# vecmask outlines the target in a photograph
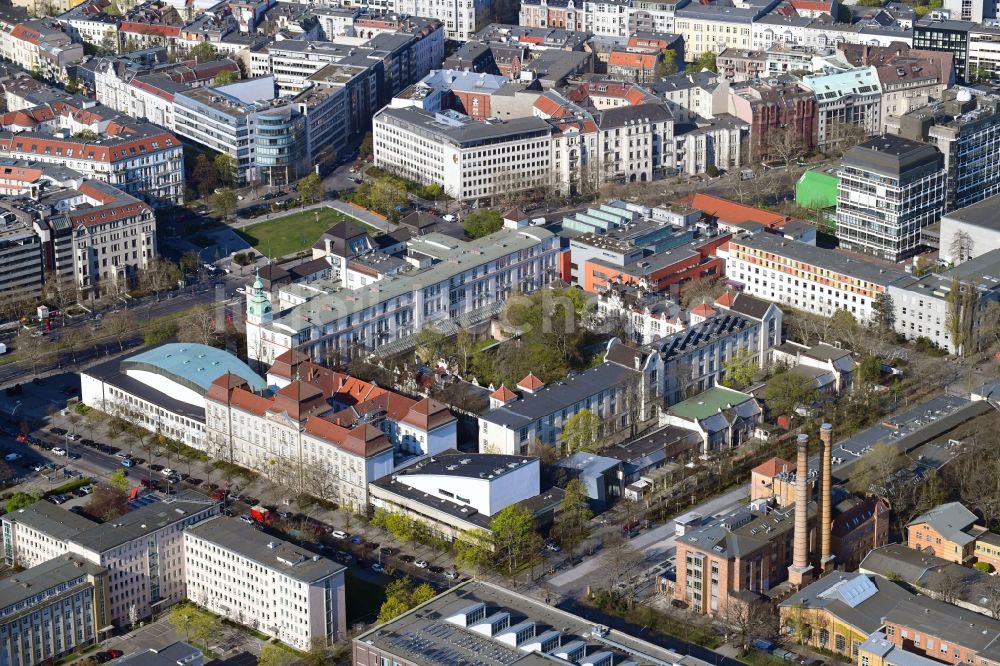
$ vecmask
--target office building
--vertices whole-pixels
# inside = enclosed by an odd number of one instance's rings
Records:
[[[407,241],[406,252],[412,268],[360,288],[313,292],[296,305],[275,313],[263,292],[263,284],[254,286],[248,295],[247,326],[249,357],[269,364],[283,352],[294,349],[315,358],[328,359],[361,347],[375,350],[395,342],[400,344],[428,324],[445,325],[451,320],[463,317],[475,322],[495,314],[515,287],[523,293],[531,293],[550,283],[556,274],[558,239],[550,232],[537,226],[518,229],[505,229],[474,241],[457,240],[439,233],[432,233]]]
[[[271,76],[219,86],[198,88],[176,94],[174,112],[175,128],[178,134],[214,151],[228,155],[236,161],[238,182],[244,184],[257,182],[267,186],[284,186],[294,184],[307,170],[305,123],[295,104],[289,101],[275,98],[275,81]]]
[[[847,309],[859,321],[869,321],[875,312],[876,301],[887,292],[889,285],[905,277],[905,273],[868,261],[792,240],[786,240],[771,234],[762,233],[751,236],[736,237],[730,242],[726,274],[728,279],[738,283],[745,293],[770,301],[829,317],[839,309]]]
[[[938,221],[943,213],[946,191],[946,175],[942,154],[933,147],[894,135],[884,135],[853,147],[842,157],[839,175],[837,211],[837,235],[842,248],[871,254],[892,261],[900,261],[918,250],[921,229]]]
[[[968,83],[969,35],[970,31],[977,28],[977,24],[971,21],[959,20],[954,17],[950,19],[927,18],[916,21],[913,25],[913,48],[948,52],[952,54],[956,83]]]
[[[682,664],[686,666],[708,666],[710,662],[657,646],[603,626],[594,626],[593,622],[545,603],[488,582],[476,580],[463,583],[389,622],[354,638],[352,645],[352,662],[364,664],[405,664],[413,666],[448,666],[482,659],[485,654],[493,654],[498,662],[510,664],[519,662],[525,666],[555,666],[566,663],[597,664],[623,663],[658,664]]]
[[[945,212],[954,211],[1000,193],[1000,95],[963,87],[944,91],[940,100],[933,101],[924,108],[914,110],[901,116],[887,119],[887,131],[911,140],[925,142],[937,148],[943,156],[947,180]]]
[[[98,642],[111,623],[107,603],[109,587],[107,570],[76,555],[66,554],[46,561],[0,581],[0,664],[19,665],[37,664],[54,661]]]
[[[12,212],[2,211],[0,215],[0,296],[13,301],[34,298],[41,294],[44,279],[43,268],[42,241],[31,224],[21,220]]]
[[[945,264],[956,265],[1000,248],[1000,222],[996,214],[997,206],[1000,206],[1000,195],[993,195],[978,202],[948,213],[942,217],[938,231],[938,239],[939,261]]]
[[[187,596],[210,611],[237,623],[248,626],[299,650],[310,650],[316,645],[331,645],[346,633],[345,567],[334,561],[255,529],[236,518],[217,516],[183,530],[183,545]]]
[[[23,566],[28,563],[37,564],[67,552],[108,570],[107,613],[116,627],[123,627],[185,598],[183,529],[220,513],[219,504],[196,492],[187,492],[142,506],[102,524],[97,524],[42,500],[1,518],[9,561]]]

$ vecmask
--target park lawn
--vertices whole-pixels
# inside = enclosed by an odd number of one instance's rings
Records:
[[[318,209],[302,211],[245,227],[237,231],[256,250],[263,255],[275,258],[293,254],[312,247],[323,233],[344,217],[340,212],[328,207],[323,207]]]

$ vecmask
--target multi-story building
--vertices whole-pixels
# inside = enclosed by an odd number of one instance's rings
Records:
[[[689,2],[675,9],[674,27],[673,32],[681,35],[684,40],[685,61],[694,63],[702,53],[709,52],[721,55],[728,48],[747,50],[753,48],[753,23],[772,10],[778,4],[777,0],[753,0],[737,4],[723,0],[706,0],[702,2]]]
[[[12,212],[0,211],[0,292],[2,298],[14,301],[33,298],[41,294],[43,283],[43,263],[42,240],[30,223],[20,219]]]
[[[644,31],[664,34],[673,33],[674,23],[674,14],[676,3],[672,1],[654,0],[632,0],[631,6],[628,16],[629,35]]]
[[[346,632],[345,567],[334,561],[254,529],[236,518],[217,516],[183,531],[183,544],[187,596],[203,607],[228,619],[252,628],[300,650],[310,650],[316,645],[331,645]]]
[[[456,447],[457,421],[444,405],[429,399],[415,400],[321,366],[296,351],[289,351],[277,357],[268,373],[268,383],[274,390],[266,395],[258,392],[242,378],[229,372],[215,380],[206,395],[206,429],[205,448],[215,457],[228,460],[267,475],[281,475],[284,482],[362,512],[369,507],[368,484],[400,466]]]
[[[452,111],[432,113],[415,108],[395,108],[387,107],[376,113],[373,123],[375,162],[379,167],[396,171],[417,182],[441,184],[447,195],[462,200],[488,200],[512,192],[548,187],[551,181],[551,149],[552,125],[542,118],[533,117],[517,118],[500,123],[478,121]]]
[[[139,123],[115,113],[103,114],[110,109],[85,105],[81,106],[67,104],[59,106],[59,113],[53,118],[52,109],[37,107],[19,115],[16,128],[6,124],[0,134],[0,157],[39,163],[66,166],[89,178],[107,183],[127,194],[155,206],[167,203],[182,203],[184,194],[183,149],[180,141],[173,134],[151,124]],[[98,140],[94,141],[72,134],[85,128],[98,133]]]
[[[968,37],[968,59],[967,66],[970,73],[972,83],[980,81],[995,80],[1000,69],[1000,30],[995,19],[988,25],[977,25],[969,30]]]
[[[901,21],[886,11],[880,11],[876,17],[856,21],[852,23],[841,23],[827,15],[813,18],[802,15],[788,15],[784,12],[772,12],[755,20],[752,27],[752,49],[768,49],[775,45],[829,48],[844,43],[890,46],[894,43],[913,44],[913,26],[907,21]]]
[[[763,233],[750,236],[736,236],[730,242],[726,271],[727,279],[739,283],[744,292],[767,300],[826,316],[831,316],[839,309],[847,309],[860,321],[869,321],[875,313],[876,301],[887,292],[889,286],[905,277],[904,273],[878,264],[792,240],[786,240],[775,235]]]
[[[77,555],[66,554],[49,560],[0,581],[0,664],[22,665],[52,662],[97,642],[110,621],[107,603],[109,588],[107,571]]]
[[[19,564],[44,562],[64,553],[71,553],[108,571],[107,613],[117,626],[124,626],[185,598],[183,529],[219,514],[219,504],[198,493],[188,492],[140,507],[102,524],[97,524],[57,507],[49,508],[49,502],[41,501],[1,518],[8,561]]]
[[[774,79],[766,83],[758,82],[731,86],[729,97],[730,112],[750,126],[750,150],[754,160],[778,159],[805,154],[817,146],[817,102],[813,92],[790,80]]]
[[[969,88],[961,88],[943,91],[939,101],[933,101],[927,106],[900,116],[887,118],[887,131],[915,141],[923,141],[937,147],[943,156],[947,179],[947,188],[944,212],[954,211],[1000,193],[1000,96]]]
[[[230,156],[238,163],[238,183],[259,182],[273,187],[293,184],[307,169],[305,122],[296,105],[290,101],[275,98],[274,77],[263,77],[220,86],[198,88],[179,93],[174,98],[174,120],[177,133],[205,147]]]
[[[358,136],[370,125],[372,116],[379,107],[380,79],[377,68],[338,64],[329,64],[318,71],[307,80],[305,89],[291,99],[305,120],[306,152],[313,164],[328,166],[332,158],[347,145],[349,141]]]
[[[636,351],[616,341],[609,346],[605,359],[624,368],[640,369],[645,378],[641,385],[647,387],[647,401],[655,400],[667,406],[679,403],[687,397],[713,387],[725,379],[725,361],[742,349],[747,350],[760,367],[766,366],[769,350],[780,335],[780,317],[775,316],[773,311],[766,310],[755,317],[724,308],[709,308],[691,310],[691,316],[701,318],[680,332],[664,337]]]
[[[521,0],[518,21],[519,25],[534,28],[559,28],[579,32],[587,32],[589,22],[586,12],[586,0]]]
[[[79,197],[65,200],[66,216],[73,230],[73,246],[75,282],[80,291],[96,294],[103,293],[120,293],[134,284],[139,272],[147,268],[157,255],[155,215],[152,208],[144,202],[100,181],[87,179],[78,189]]]
[[[557,274],[558,239],[550,232],[538,227],[502,230],[474,241],[457,240],[439,233],[432,233],[407,241],[408,253],[419,261],[419,268],[377,281],[360,288],[326,292],[314,291],[294,306],[276,313],[263,293],[263,284],[255,285],[248,295],[247,326],[249,358],[268,363],[291,348],[315,358],[333,358],[360,348],[375,349],[409,337],[429,324],[436,324],[463,317],[475,320],[495,314],[513,289],[529,294],[550,283]]]
[[[752,50],[726,49],[716,57],[716,67],[721,76],[731,82],[743,82],[759,78],[767,72],[767,62],[765,52]]]
[[[973,663],[988,666],[995,666],[1000,660],[997,651],[1000,646],[1000,621],[978,613],[958,610],[954,605],[929,598],[923,594],[905,598],[886,612],[883,619],[886,638],[895,648],[917,656],[952,665]]]
[[[876,67],[865,67],[831,74],[810,75],[802,78],[802,85],[813,92],[816,98],[817,144],[820,148],[835,146],[852,135],[871,136],[879,133],[881,126],[882,95]]]
[[[953,53],[953,63],[956,82],[963,83],[968,81],[969,39],[970,31],[978,27],[976,23],[968,21],[932,18],[916,21],[913,26],[913,48]]]
[[[992,250],[966,260],[950,270],[940,273],[929,273],[920,277],[908,276],[890,286],[888,293],[893,310],[896,332],[908,339],[926,338],[940,348],[956,354],[979,345],[983,329],[981,322],[982,310],[988,302],[1000,300],[1000,250]],[[956,309],[949,296],[957,281],[963,291],[971,289],[976,296],[976,307],[963,315],[959,315],[960,323],[951,323]],[[969,245],[967,240],[957,244],[956,250]]]
[[[968,21],[981,24],[985,20],[998,18],[997,12],[998,8],[996,3],[985,0],[944,0],[941,9],[947,12],[950,17],[955,20]]]
[[[74,43],[71,37],[62,30],[59,24],[40,19],[17,24],[11,31],[0,30],[0,56],[25,68],[51,81],[61,82],[65,80],[67,67],[77,64],[84,58],[83,44]]]
[[[600,417],[609,436],[648,419],[647,399],[648,395],[641,376],[633,366],[626,367],[608,362],[568,378],[562,382],[547,386],[533,375],[527,376],[515,387],[518,393],[503,386],[491,395],[491,409],[479,417],[479,451],[512,455],[525,455],[531,445],[538,442],[555,447],[561,440],[563,424],[584,408]]]
[[[725,516],[713,524],[687,532],[676,540],[676,581],[673,598],[686,602],[694,612],[713,615],[725,615],[744,593],[764,593],[787,579],[792,560],[793,525],[795,509],[793,505],[789,508],[776,508],[763,512],[744,507]],[[808,528],[811,532],[815,528],[817,508],[815,503],[809,503]]]
[[[987,528],[979,524],[980,518],[958,502],[950,502],[933,508],[910,521],[907,525],[907,544],[910,548],[920,551],[928,551],[937,557],[959,564],[970,562],[974,556],[975,544],[978,538],[988,532]]]
[[[946,192],[946,174],[942,154],[933,147],[894,135],[884,135],[851,148],[843,157],[839,174],[837,209],[837,234],[842,248],[872,254],[891,261],[898,261],[914,253],[920,244],[921,229],[938,221],[943,211]]]
[[[1000,249],[1000,228],[996,214],[997,207],[1000,203],[1000,195],[994,195],[976,203],[945,214],[941,220],[939,228],[938,256],[941,263],[948,265],[957,265],[984,254]]]

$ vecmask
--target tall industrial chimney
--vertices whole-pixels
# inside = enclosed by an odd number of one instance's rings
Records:
[[[820,432],[820,438],[822,443],[821,452],[820,524],[819,528],[821,542],[820,555],[820,565],[824,573],[832,568],[834,563],[834,557],[831,546],[832,502],[832,424],[823,422]]]
[[[808,505],[809,498],[808,479],[808,434],[799,434],[797,440],[796,498],[794,511],[793,562],[788,572],[788,578],[790,583],[798,587],[808,583],[812,575],[812,568],[809,562]]]

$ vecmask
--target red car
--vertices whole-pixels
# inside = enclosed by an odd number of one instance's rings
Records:
[[[16,438],[16,441],[21,442],[26,442],[28,437],[24,434],[18,434]]]
[[[228,492],[224,489],[220,488],[212,492],[211,496],[210,494],[211,499],[218,501],[224,500]]]

